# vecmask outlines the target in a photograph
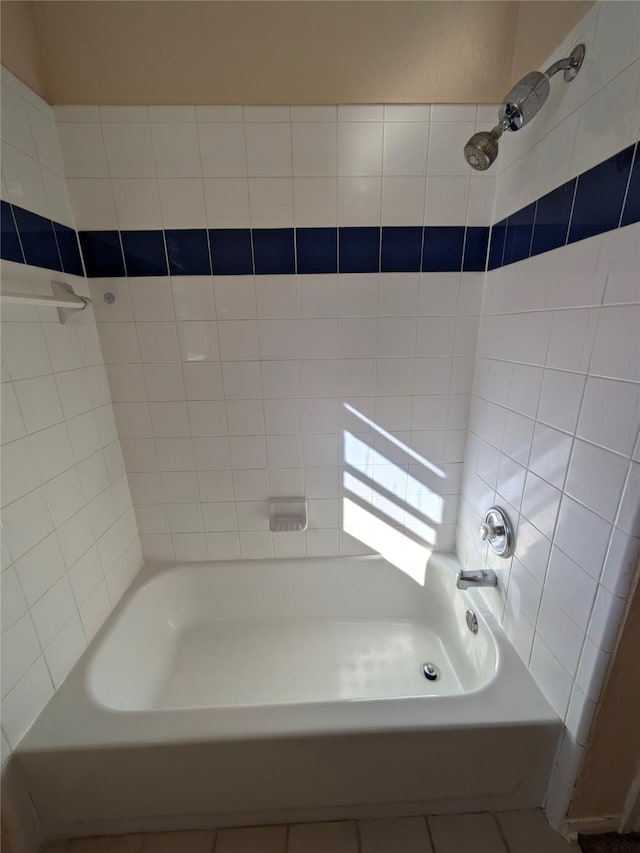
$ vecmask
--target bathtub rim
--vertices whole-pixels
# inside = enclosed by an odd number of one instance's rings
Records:
[[[172,562],[145,564],[81,657],[15,750],[22,753],[56,751],[60,749],[115,748],[158,744],[194,744],[213,741],[233,741],[263,738],[341,736],[377,732],[411,732],[477,728],[492,728],[516,725],[560,725],[560,720],[544,697],[478,590],[459,592],[489,631],[496,646],[496,671],[488,683],[460,695],[376,698],[237,706],[223,706],[146,710],[120,710],[106,707],[93,699],[86,684],[88,668],[108,631],[136,593],[156,577],[192,563]],[[436,553],[429,559],[450,574],[452,585],[460,565],[455,555]],[[320,561],[369,560],[382,558],[368,557],[309,558]],[[290,558],[276,562],[292,562],[305,558]],[[266,560],[243,561],[263,565]],[[215,560],[195,565],[215,565]]]

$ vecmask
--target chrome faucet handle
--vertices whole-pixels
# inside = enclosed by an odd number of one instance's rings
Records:
[[[502,525],[495,525],[489,522],[485,522],[480,525],[480,536],[482,541],[492,540],[497,537],[504,536],[505,530]]]
[[[483,542],[487,542],[492,549],[498,556],[505,557],[510,556],[513,551],[514,543],[513,530],[509,519],[505,512],[499,507],[493,505],[487,512],[485,517],[479,528],[480,537]]]

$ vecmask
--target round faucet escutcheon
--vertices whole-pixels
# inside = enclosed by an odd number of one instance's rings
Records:
[[[481,524],[479,530],[481,540],[487,542],[497,556],[508,558],[513,552],[514,542],[513,529],[509,518],[503,509],[497,506],[491,506],[487,512],[484,520]]]

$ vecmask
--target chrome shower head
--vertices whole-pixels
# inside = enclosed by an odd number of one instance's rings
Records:
[[[503,104],[499,108],[499,119],[505,128],[513,132],[517,131],[534,118],[546,101],[550,92],[550,83],[547,74],[538,71],[534,71],[527,74],[513,86],[509,93],[505,96]]]
[[[477,132],[469,139],[464,148],[464,156],[467,162],[475,169],[479,171],[485,171],[490,167],[497,157],[499,149],[498,141],[503,131],[501,125],[497,125],[493,130]]]
[[[475,170],[484,171],[492,165],[498,155],[498,140],[505,130],[516,132],[530,122],[540,110],[550,94],[550,78],[560,71],[564,71],[564,81],[569,82],[575,78],[584,61],[585,49],[582,43],[574,48],[569,56],[554,63],[544,72],[534,71],[527,74],[515,84],[506,96],[498,111],[499,123],[493,130],[477,132],[469,140],[464,148],[465,159]]]

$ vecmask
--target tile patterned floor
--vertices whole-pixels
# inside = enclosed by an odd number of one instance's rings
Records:
[[[78,839],[52,843],[41,847],[41,853],[579,853],[579,847],[570,844],[550,829],[541,811],[478,814],[319,823],[230,829],[207,832],[175,832]]]

